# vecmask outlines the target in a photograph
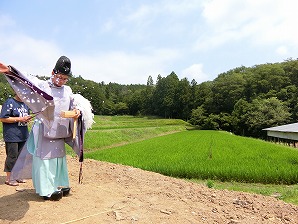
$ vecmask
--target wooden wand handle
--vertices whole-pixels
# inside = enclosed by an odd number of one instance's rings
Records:
[[[61,111],[61,117],[66,118],[73,118],[75,115],[75,111]],[[73,139],[75,139],[77,130],[77,118],[74,118],[74,122],[73,135]]]
[[[74,118],[74,122],[73,135],[73,139],[75,139],[77,130],[77,120],[78,119]]]

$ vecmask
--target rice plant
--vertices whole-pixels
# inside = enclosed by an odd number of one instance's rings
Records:
[[[236,181],[254,183],[258,183],[292,184],[298,182],[298,152],[296,149],[256,139],[243,137],[232,135],[228,132],[195,130],[197,131],[185,131],[164,136],[154,138],[113,148],[91,152],[86,154],[87,157],[100,160],[129,165],[143,169],[161,173],[170,176],[182,178],[188,178],[211,179],[223,181]]]

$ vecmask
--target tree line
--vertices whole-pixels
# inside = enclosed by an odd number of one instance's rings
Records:
[[[164,77],[158,75],[156,82],[149,75],[146,85],[124,85],[116,83],[110,83],[106,84],[103,82],[97,83],[93,81],[84,79],[80,76],[71,78],[68,84],[72,89],[74,93],[79,93],[89,100],[93,106],[94,114],[101,115],[123,115],[146,116],[156,116],[166,118],[173,118],[182,119],[186,121],[200,129],[223,130],[229,131],[238,135],[257,137],[264,138],[267,134],[261,129],[274,126],[296,122],[298,115],[298,61],[291,58],[282,62],[261,64],[250,67],[241,66],[220,74],[214,80],[201,83],[197,83],[194,79],[190,81],[187,78],[179,79],[175,72],[171,72],[168,76]],[[0,92],[0,102],[1,104],[13,93],[6,80],[3,76],[0,76],[0,88],[5,91]],[[39,77],[47,79],[49,77]]]

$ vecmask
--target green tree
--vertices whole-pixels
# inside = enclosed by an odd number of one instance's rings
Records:
[[[79,77],[71,79],[69,84],[71,85],[74,94],[80,94],[90,101],[91,104],[93,108],[93,113],[96,114],[102,114],[102,107],[103,101],[105,101],[104,89],[102,85],[89,80],[84,80],[80,75]]]
[[[252,97],[261,97],[265,98],[272,97],[272,93],[273,91],[278,92],[283,88],[291,84],[291,81],[289,77],[285,72],[281,64],[277,63],[275,64],[271,64],[267,63],[269,64],[258,65],[248,70],[250,71],[246,77],[246,79],[248,83],[247,88],[251,89],[249,91],[254,93]]]
[[[202,128],[208,130],[219,130],[220,128],[219,122],[220,118],[219,115],[215,114],[213,114],[211,113],[205,120]]]
[[[6,82],[1,83],[0,81],[0,103],[1,105],[8,99],[6,98],[12,97],[14,96],[14,92],[12,88],[10,86],[6,80],[4,81]]]
[[[114,115],[116,114],[115,105],[114,103],[108,100],[107,100],[103,102],[102,109],[102,113],[105,115]]]
[[[115,113],[118,115],[123,115],[128,114],[129,109],[126,103],[120,102],[116,104],[115,105]]]
[[[190,118],[191,114],[191,89],[189,81],[188,81],[186,77],[178,82],[178,86],[176,88],[175,95],[176,93],[175,102],[175,108],[176,114],[174,114],[174,117],[178,118],[182,118],[183,120],[187,120]]]
[[[191,117],[189,121],[189,123],[198,127],[201,128],[204,126],[205,121],[207,117],[205,109],[204,110],[203,106],[201,106],[197,107],[198,108],[192,110]]]
[[[161,116],[167,118],[172,118],[177,112],[175,102],[176,91],[179,81],[178,77],[173,71],[171,74],[164,78],[160,76],[158,76],[158,80],[156,86],[156,88],[153,95],[153,100],[154,112],[159,116]]]
[[[147,86],[153,86],[154,84],[152,76],[149,76],[147,80]]]
[[[281,101],[274,97],[267,99],[255,99],[252,101],[251,106],[247,112],[246,124],[252,136],[259,137],[264,137],[265,133],[261,130],[268,127],[282,125],[288,123],[290,116],[289,109]]]
[[[234,73],[233,71],[229,71],[231,72],[221,74],[213,81],[212,90],[212,97],[207,105],[208,108],[211,113],[219,114],[221,112],[232,113],[234,106],[235,103],[244,96],[244,91],[246,83],[242,73]]]
[[[127,102],[128,107],[129,109],[129,113],[132,115],[139,115],[141,112],[143,104],[142,97],[142,91],[144,90],[139,90],[132,93],[131,93],[130,97]]]
[[[245,136],[248,135],[248,126],[246,120],[247,122],[247,112],[252,109],[250,109],[251,104],[245,100],[244,99],[240,99],[235,105],[232,114],[232,119],[231,124],[233,128],[234,133],[236,134]]]
[[[213,82],[209,81],[205,82],[204,82],[197,85],[193,85],[193,82],[191,86],[192,94],[192,98],[193,104],[192,108],[196,108],[199,106],[204,105],[206,108],[206,105],[210,105],[212,102],[212,90]]]

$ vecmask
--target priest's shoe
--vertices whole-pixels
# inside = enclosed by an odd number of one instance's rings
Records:
[[[43,196],[44,200],[47,200],[58,201],[62,198],[63,194],[61,191],[55,191],[55,193],[54,191],[50,197],[46,196]]]
[[[65,188],[61,188],[61,190],[63,194],[63,196],[68,196],[70,192],[70,188],[68,187],[63,187]]]

